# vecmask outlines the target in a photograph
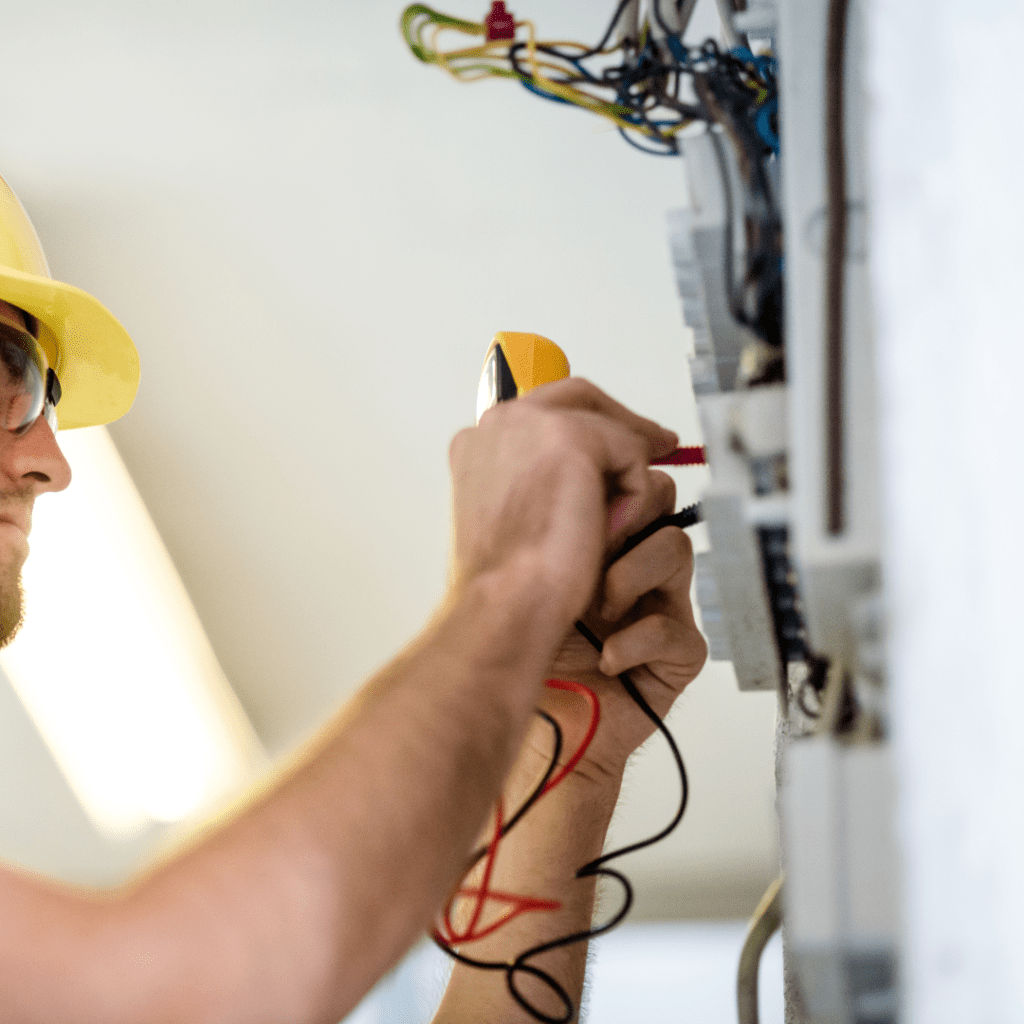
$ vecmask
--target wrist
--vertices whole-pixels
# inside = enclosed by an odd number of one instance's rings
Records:
[[[518,806],[540,783],[551,768],[550,778],[559,774],[576,749],[583,735],[582,726],[567,716],[560,715],[557,708],[547,708],[559,725],[562,742],[558,763],[552,768],[551,764],[556,742],[554,729],[538,715],[534,717],[518,757],[515,770],[509,779],[506,795],[509,808]],[[622,759],[621,765],[612,764],[607,758],[594,759],[588,754],[542,799],[551,804],[565,803],[577,807],[585,807],[596,817],[611,818],[621,790],[626,759]]]
[[[486,651],[496,656],[531,659],[536,655],[541,661],[539,671],[545,672],[566,633],[575,620],[575,614],[536,559],[525,555],[515,560],[457,576],[451,585],[443,607],[447,615],[469,617],[480,622],[488,641]]]
[[[474,688],[485,688],[510,699],[517,713],[526,715],[535,707],[547,669],[565,631],[567,615],[551,597],[535,574],[524,567],[503,567],[479,572],[453,582],[429,632],[445,651],[460,664],[456,674]]]

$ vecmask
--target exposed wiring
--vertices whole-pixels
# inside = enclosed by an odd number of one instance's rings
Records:
[[[779,877],[770,885],[752,916],[741,952],[737,980],[737,1000],[738,1024],[759,1024],[758,991],[759,965],[762,954],[769,941],[782,923],[782,904],[783,878]]]
[[[492,77],[510,79],[542,98],[589,111],[608,120],[631,146],[651,155],[676,155],[680,150],[679,133],[696,122],[719,127],[721,137],[714,135],[727,207],[725,276],[729,309],[735,320],[776,349],[781,347],[783,326],[782,231],[770,166],[779,157],[778,100],[775,58],[769,54],[755,54],[745,45],[723,50],[711,38],[695,48],[682,42],[693,11],[693,0],[653,0],[653,18],[637,23],[637,0],[620,0],[598,42],[593,47],[577,41],[540,40],[532,20],[516,20],[502,7],[502,16],[510,22],[507,38],[490,38],[488,21],[473,22],[443,14],[423,4],[414,4],[404,10],[400,25],[412,53],[422,61],[440,66],[460,82]],[[731,181],[722,149],[727,138],[739,171],[739,182]],[[472,39],[472,45],[448,46],[449,37],[460,35]],[[721,0],[731,13],[734,0]]]
[[[584,109],[609,119],[632,145],[655,155],[678,153],[677,135],[688,125],[709,118],[700,104],[683,99],[685,80],[695,72],[719,63],[762,105],[775,98],[774,75],[764,76],[764,69],[773,63],[772,58],[757,58],[728,60],[716,49],[686,47],[682,40],[695,7],[695,0],[659,0],[653,5],[654,21],[631,27],[626,16],[631,11],[635,22],[636,0],[620,0],[599,42],[591,47],[581,42],[540,40],[530,19],[515,20],[513,39],[490,38],[487,22],[472,22],[436,11],[423,4],[412,4],[402,13],[401,28],[411,51],[421,61],[438,65],[462,82],[491,77],[512,78],[536,95]],[[475,38],[474,45],[444,48],[441,40],[454,33]],[[665,15],[665,9],[672,9],[671,24]]]
[[[778,150],[763,135],[778,138],[773,120],[777,113],[774,60],[739,49],[723,55],[711,39],[703,45],[703,52],[716,58],[693,74],[694,87],[709,122],[721,126],[721,136],[712,129],[711,133],[725,209],[723,274],[725,292],[732,317],[777,349],[782,345],[782,242],[781,219],[768,169]],[[723,138],[729,140],[740,182],[734,182],[728,167]],[[743,243],[743,277],[737,282],[736,241]],[[754,69],[759,77],[747,81],[740,70]],[[758,82],[762,83],[759,93],[752,91]]]

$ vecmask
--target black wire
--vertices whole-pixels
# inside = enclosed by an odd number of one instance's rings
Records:
[[[555,48],[545,51],[565,59],[581,60],[599,53],[603,51],[626,7],[630,4],[633,0],[621,0],[616,9],[601,39],[595,46],[572,58],[564,54]]]
[[[750,67],[734,55],[721,53],[710,39],[701,49],[702,57],[710,63],[694,80],[709,121],[719,121],[737,151],[744,191],[744,217],[749,237],[741,286],[736,283],[733,250],[733,233],[738,215],[732,198],[731,183],[719,138],[713,140],[726,205],[725,252],[725,285],[730,311],[736,321],[750,328],[758,337],[775,346],[782,345],[782,300],[781,219],[766,168],[770,148],[757,131],[756,119],[762,105],[746,83],[753,82],[769,91],[765,103],[772,99],[774,76],[769,63],[762,60]]]
[[[667,144],[672,148],[660,149],[653,149],[643,146],[631,138],[630,138],[625,129],[620,126],[616,129],[620,135],[629,145],[638,150],[649,155],[670,156],[674,156],[678,154],[678,146],[674,141]]]
[[[563,734],[556,720],[546,712],[539,708],[534,711],[552,727],[554,734],[554,748],[546,770],[534,789],[508,821],[504,823],[500,833],[500,838],[504,838],[543,794],[544,789],[556,769],[563,745]],[[467,870],[471,869],[488,852],[489,844],[485,844],[472,853]]]
[[[555,1024],[567,1024],[571,1020],[574,1007],[568,994],[556,979],[537,968],[527,965],[509,964],[503,961],[484,961],[469,957],[459,952],[432,933],[431,938],[438,947],[451,958],[468,966],[484,970],[504,970],[507,975],[507,983],[513,998],[538,1019]],[[554,1018],[538,1013],[525,1003],[515,987],[514,977],[518,972],[525,972],[537,978],[549,986],[562,1002],[568,1013],[565,1017]],[[501,829],[500,837],[506,836],[543,794],[544,789],[556,769],[563,745],[562,731],[556,720],[546,712],[538,708],[535,712],[552,727],[554,734],[553,751],[544,775],[517,811]],[[478,849],[471,855],[467,870],[472,869],[487,852],[489,844]]]
[[[652,845],[664,839],[677,827],[685,812],[688,801],[688,781],[683,759],[673,736],[636,687],[627,673],[621,673],[619,679],[626,692],[666,739],[676,764],[681,784],[680,804],[670,823],[653,836],[605,854],[587,863],[576,872],[576,878],[599,877],[614,879],[622,885],[624,896],[623,904],[612,918],[601,925],[540,944],[521,953],[509,967],[507,982],[511,994],[520,1006],[544,1024],[568,1024],[573,1014],[572,1004],[563,987],[547,973],[529,965],[527,961],[546,952],[591,939],[606,933],[621,923],[631,908],[633,900],[632,887],[627,877],[620,872],[605,866],[608,862]],[[545,982],[563,1001],[566,1011],[566,1016],[553,1017],[544,1013],[526,999],[515,987],[515,976],[519,971],[525,971]],[[600,654],[604,644],[583,622],[577,621],[576,628]]]
[[[695,503],[682,509],[678,512],[660,518],[654,521],[642,530],[628,538],[612,558],[612,562],[617,561],[642,542],[665,527],[670,526],[686,529],[702,521],[702,511],[699,503]]]
[[[576,879],[592,877],[614,879],[623,887],[623,903],[615,914],[601,925],[560,937],[525,950],[511,962],[478,960],[460,953],[434,935],[434,943],[456,961],[478,969],[504,971],[509,992],[519,1006],[543,1024],[569,1024],[575,1013],[574,1003],[563,986],[551,974],[527,962],[543,953],[597,937],[613,929],[625,918],[633,904],[632,885],[624,874],[606,866],[608,862],[660,842],[676,828],[684,814],[688,803],[689,785],[684,763],[674,737],[634,684],[628,673],[621,673],[618,678],[627,694],[664,737],[673,756],[681,782],[681,796],[678,808],[669,824],[654,835],[603,855],[587,863],[576,872]],[[700,521],[700,505],[691,505],[676,513],[653,522],[643,531],[629,538],[613,559],[617,560],[643,540],[667,525],[688,526]],[[544,984],[562,1002],[563,1014],[555,1017],[542,1011],[519,990],[517,980],[521,974],[527,974]],[[544,777],[501,832],[503,837],[538,800],[557,763],[562,743],[561,731],[554,719],[538,708],[538,713],[554,728],[556,737],[555,750]],[[604,643],[581,621],[576,621],[576,630],[600,653]],[[487,846],[473,853],[470,867],[485,854]]]
[[[672,37],[681,34],[669,26],[662,16],[661,9],[661,0],[652,0],[652,4],[656,20],[659,26],[666,35]],[[678,16],[681,9],[683,0],[676,0],[674,5]]]
[[[641,47],[638,40],[624,39],[616,48],[624,54],[619,64],[593,72],[583,62],[603,52],[629,1],[621,0],[598,45],[572,54],[554,45],[537,44],[535,51],[569,64],[574,72],[552,77],[552,81],[569,85],[581,83],[615,90],[614,104],[621,109],[620,117],[632,123],[618,126],[619,133],[632,147],[651,155],[675,155],[679,150],[676,133],[688,120],[716,120],[705,107],[679,102],[682,75],[702,71],[719,104],[725,109],[729,126],[751,169],[749,222],[757,242],[748,259],[742,294],[732,285],[735,317],[774,344],[781,341],[781,285],[771,277],[779,277],[780,256],[775,239],[780,223],[763,163],[770,148],[756,129],[756,118],[765,103],[775,102],[777,92],[773,60],[743,56],[720,50],[714,40],[707,40],[699,49],[688,48],[682,41],[683,30],[675,32],[663,16],[659,0],[653,8],[654,19],[666,37],[656,40],[649,34]],[[519,80],[546,98],[566,101],[548,94],[519,59],[528,42],[511,42],[506,54]],[[696,0],[673,0],[681,23],[691,19]],[[652,116],[659,108],[672,114],[672,120]],[[646,138],[650,146],[635,141],[632,131]],[[763,88],[767,93],[759,102],[758,95]]]
[[[753,172],[749,184],[750,222],[757,243],[747,261],[743,292],[733,285],[731,291],[736,318],[773,343],[781,340],[781,313],[780,285],[760,269],[780,266],[778,246],[774,244],[779,220],[763,165],[768,146],[756,128],[756,118],[764,103],[774,101],[777,92],[772,61],[764,57],[747,60],[719,48],[711,39],[694,51],[682,43],[682,34],[671,30],[657,3],[653,17],[666,34],[664,40],[648,37],[642,46],[628,38],[618,45],[624,56],[619,64],[593,72],[583,62],[603,50],[626,7],[621,2],[598,46],[573,54],[553,45],[538,44],[536,51],[569,64],[574,71],[551,79],[562,84],[583,83],[614,90],[614,102],[630,125],[618,125],[619,133],[634,148],[651,155],[675,155],[679,150],[675,132],[689,120],[716,120],[706,108],[678,101],[683,75],[702,70],[717,101],[725,109],[729,127]],[[506,55],[518,79],[548,99],[561,99],[546,93],[520,58],[528,42],[511,42]],[[674,0],[681,20],[684,2],[693,7],[691,0]],[[672,115],[670,120],[654,117],[659,108]],[[648,146],[635,140],[634,132],[648,140]],[[758,102],[761,89],[768,95]]]

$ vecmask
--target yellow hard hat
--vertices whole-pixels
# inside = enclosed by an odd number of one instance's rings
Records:
[[[6,182],[0,176],[0,299],[30,313],[39,323],[38,341],[60,383],[61,396],[56,415],[61,429],[104,424],[119,418],[131,407],[139,382],[139,360],[137,350],[125,329],[100,302],[82,290],[52,279],[39,239],[24,208]]]

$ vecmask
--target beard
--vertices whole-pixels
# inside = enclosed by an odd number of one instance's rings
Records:
[[[0,564],[0,648],[7,646],[17,633],[23,621],[24,595],[21,576],[21,567],[20,562],[16,564]]]

